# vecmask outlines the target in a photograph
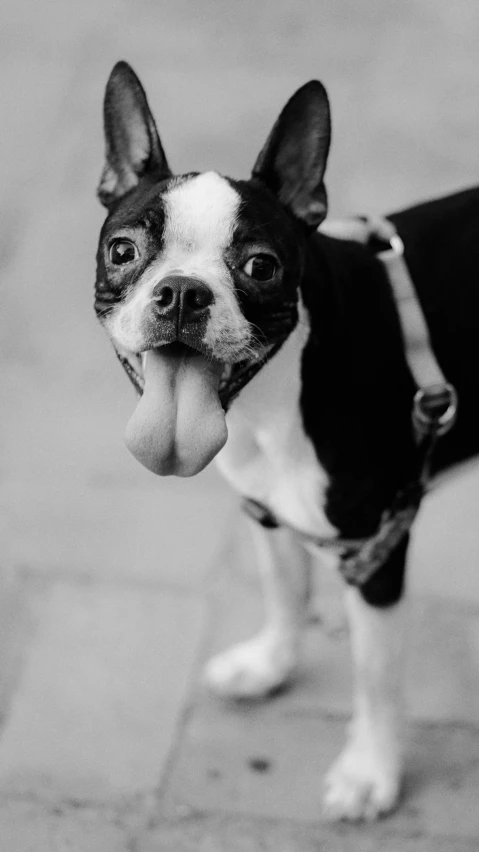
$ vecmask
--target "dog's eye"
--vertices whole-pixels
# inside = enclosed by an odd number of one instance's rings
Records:
[[[138,258],[138,251],[135,245],[132,241],[124,239],[118,239],[112,243],[109,249],[109,255],[111,262],[115,265],[124,265]]]
[[[274,257],[264,254],[259,254],[250,258],[243,267],[243,272],[251,278],[257,281],[267,281],[273,278],[277,269],[277,263]]]

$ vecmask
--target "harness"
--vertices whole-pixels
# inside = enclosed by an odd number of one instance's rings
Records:
[[[322,233],[337,239],[355,240],[369,246],[383,266],[393,293],[403,335],[406,360],[417,387],[412,406],[412,421],[419,454],[419,471],[415,478],[397,492],[390,507],[383,512],[377,530],[372,536],[356,539],[322,537],[302,531],[259,502],[245,497],[242,505],[247,514],[266,528],[288,527],[306,544],[335,550],[340,557],[339,570],[346,582],[359,587],[367,583],[388,559],[412,526],[428,484],[431,457],[436,441],[452,427],[456,418],[458,399],[456,390],[445,378],[432,350],[428,329],[404,257],[404,245],[392,223],[384,219],[360,219],[326,222],[321,226]]]

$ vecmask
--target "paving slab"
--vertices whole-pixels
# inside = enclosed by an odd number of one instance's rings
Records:
[[[320,575],[323,594],[319,611],[306,631],[301,665],[289,688],[266,702],[221,702],[199,689],[191,711],[165,797],[158,807],[160,820],[222,812],[229,817],[240,814],[258,819],[265,817],[314,823],[321,820],[322,778],[344,743],[346,726],[351,710],[351,665],[347,630],[336,612],[333,621],[327,617],[330,605],[338,610],[341,583],[330,573]],[[477,649],[479,622],[475,608],[438,598],[413,596],[407,680],[407,694],[411,723],[408,728],[405,790],[400,809],[387,821],[388,829],[399,836],[423,838],[424,848],[436,848],[427,837],[440,837],[445,849],[460,849],[462,841],[476,842],[479,837],[479,817],[475,803],[479,800],[479,660]],[[262,608],[257,580],[249,562],[250,545],[234,536],[224,550],[223,565],[212,581],[212,627],[205,656],[253,634],[262,621]],[[386,839],[384,848],[403,849],[394,839]]]
[[[31,588],[29,583],[22,573],[3,563],[0,567],[0,720],[2,725],[8,712],[9,701],[18,681],[25,649],[30,639],[32,623],[30,603],[31,603]]]
[[[129,852],[130,848],[126,833],[100,812],[89,809],[63,809],[59,806],[49,809],[36,802],[12,802],[0,803],[0,848],[6,852],[74,852]]]
[[[246,814],[257,817],[281,818],[315,823],[321,821],[322,778],[343,745],[345,734],[344,720],[322,714],[290,713],[279,697],[263,705],[248,704],[220,706],[208,701],[196,710],[188,724],[175,768],[159,813],[170,818],[198,813]],[[465,726],[427,725],[417,723],[408,730],[407,771],[403,799],[397,812],[388,818],[388,829],[406,835],[450,836],[478,841],[479,835],[479,729]]]
[[[410,594],[409,628],[406,649],[406,697],[409,717],[417,721],[466,723],[479,726],[479,614],[474,599],[468,605],[459,599],[438,595],[424,595],[414,590]],[[348,628],[343,603],[343,583],[334,567],[318,560],[314,575],[315,594],[309,624],[303,635],[300,663],[291,683],[291,688],[281,699],[288,713],[319,712],[349,716],[352,708],[352,670]],[[261,591],[245,524],[239,523],[224,544],[210,585],[211,625],[209,638],[203,649],[203,660],[235,643],[251,637],[262,626],[263,610]],[[409,570],[421,569],[417,562]]]
[[[2,557],[13,565],[47,573],[115,580],[131,580],[182,588],[200,588],[220,550],[225,527],[234,517],[236,499],[222,486],[215,488],[215,478],[209,472],[192,484],[180,480],[139,485],[115,485],[115,477],[91,484],[62,476],[56,477],[55,472],[44,480],[17,477],[0,491],[0,510],[8,536],[2,547]]]
[[[432,594],[479,608],[479,525],[477,521],[479,501],[479,462],[475,459],[456,468],[438,478],[424,502],[417,522],[414,526],[409,560],[408,581],[411,592],[419,594]]]
[[[395,833],[383,826],[359,826],[332,828],[325,826],[302,825],[296,822],[274,820],[202,815],[195,814],[178,820],[164,820],[135,845],[135,852],[477,852],[477,842],[451,837],[429,837],[419,834],[407,835]]]
[[[11,795],[34,795],[57,801],[74,798],[78,802],[127,800],[152,790],[159,784],[177,734],[203,628],[204,609],[200,600],[162,591],[95,584],[78,585],[60,582],[47,586],[32,604],[36,628],[24,655],[24,663],[0,742],[0,793]]]

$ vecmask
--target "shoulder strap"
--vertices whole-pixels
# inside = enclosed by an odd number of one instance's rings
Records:
[[[418,389],[414,399],[413,414],[414,423],[420,437],[433,429],[436,435],[444,434],[454,423],[458,403],[456,390],[446,379],[433,351],[425,318],[404,257],[404,245],[393,224],[386,219],[358,218],[349,220],[333,221],[326,220],[321,226],[321,232],[336,239],[348,239],[376,247],[376,256],[384,266],[394,297],[401,325],[407,362]]]

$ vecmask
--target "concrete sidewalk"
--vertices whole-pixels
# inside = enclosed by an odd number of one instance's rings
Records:
[[[259,596],[240,526],[217,554],[203,588],[141,579],[115,579],[17,569],[4,574],[1,686],[4,725],[0,741],[0,848],[15,852],[59,849],[77,852],[189,850],[298,850],[474,850],[479,839],[479,599],[467,602],[414,593],[412,638],[408,670],[408,767],[404,797],[399,811],[376,826],[334,827],[321,820],[321,778],[341,747],[350,710],[350,668],[348,644],[338,594],[339,585],[330,574],[319,572],[320,596],[316,616],[305,636],[303,661],[292,688],[267,702],[228,704],[206,694],[200,680],[200,664],[209,653],[253,632],[262,620]],[[411,566],[419,578],[421,565]]]
[[[234,499],[212,469],[191,481],[154,479],[128,456],[121,437],[133,403],[132,392],[96,322],[91,308],[96,238],[103,215],[93,196],[101,165],[101,98],[106,77],[117,58],[129,59],[144,81],[175,170],[212,168],[245,176],[284,101],[298,85],[318,75],[331,92],[335,132],[328,178],[333,214],[385,210],[477,182],[479,11],[471,1],[453,8],[444,0],[417,0],[403,7],[373,0],[367,14],[350,0],[331,5],[269,0],[239,4],[176,2],[85,0],[81,5],[3,1],[0,46],[2,135],[0,139],[0,268],[2,273],[0,475],[0,852],[194,852],[377,852],[477,850],[479,843],[479,533],[477,521],[479,467],[471,464],[429,496],[417,528],[410,567],[413,621],[408,679],[408,773],[402,809],[376,826],[334,827],[321,821],[321,776],[341,746],[350,706],[350,662],[337,581],[326,572],[318,571],[318,615],[305,636],[304,658],[293,689],[263,704],[228,705],[211,698],[201,686],[201,665],[210,653],[250,634],[262,620],[258,589]]]

